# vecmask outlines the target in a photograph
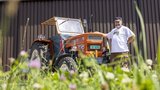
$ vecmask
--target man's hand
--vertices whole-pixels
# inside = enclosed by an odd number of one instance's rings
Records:
[[[133,36],[129,37],[129,40],[128,38],[127,44],[129,44],[133,42],[135,38],[134,34]]]

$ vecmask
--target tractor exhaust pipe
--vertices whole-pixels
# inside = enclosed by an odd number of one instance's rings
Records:
[[[93,14],[91,14],[89,20],[89,32],[93,32],[93,28],[92,25],[93,19],[92,21],[93,17]]]

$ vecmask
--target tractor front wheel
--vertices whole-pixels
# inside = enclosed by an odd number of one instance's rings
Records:
[[[77,71],[77,65],[74,59],[70,57],[64,57],[60,59],[58,63],[58,68],[61,70],[69,71],[74,70],[72,71]]]

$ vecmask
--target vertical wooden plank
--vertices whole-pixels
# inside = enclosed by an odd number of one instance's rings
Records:
[[[39,12],[38,5],[39,3],[38,2],[34,2],[34,11],[33,9],[34,13],[33,15],[34,17],[34,24],[35,24],[33,28],[33,32],[32,36],[33,34],[33,39],[31,41],[31,45],[36,38],[37,38],[38,34],[38,30],[41,30],[37,28],[39,27],[38,26],[40,25],[39,19],[40,21]],[[30,45],[30,47],[31,47],[31,46]]]
[[[19,27],[19,30],[15,33],[17,33],[18,39],[16,39],[20,42],[19,43],[15,42],[16,43],[20,46],[19,47],[15,47],[14,50],[14,51],[18,48],[20,49],[16,52],[18,53],[13,53],[16,54],[16,58],[18,55],[17,55],[22,48],[23,43],[22,45],[23,41],[22,40],[23,36],[22,38],[24,27],[23,28],[24,24],[24,15],[26,14],[25,10],[26,11],[24,7],[25,7],[24,3],[20,3],[19,5],[19,9],[18,16],[20,16],[16,18],[19,18],[18,22],[19,20],[19,25],[16,27]]]
[[[29,26],[25,34],[24,32],[25,35],[26,33],[27,38],[26,36],[25,41],[26,45],[25,50],[28,50],[30,46],[31,35],[31,31],[33,27],[32,27],[34,19],[33,18],[32,14],[33,6],[33,2],[29,3],[30,2],[26,2],[27,6],[26,5],[27,11],[27,16],[25,16],[24,21],[26,25],[26,21],[29,16],[31,20],[30,21]],[[25,31],[25,30],[26,29],[22,30]],[[25,28],[25,25],[24,26]],[[28,31],[29,32],[27,32],[27,31]]]
[[[81,8],[81,16],[79,17],[84,18],[85,18],[85,12],[84,12],[86,8],[84,6],[84,1],[82,0],[80,0]]]
[[[103,9],[103,1],[105,0],[101,0],[101,2],[100,0],[98,4],[99,6],[99,16],[98,14],[99,20],[99,30],[100,32],[104,32],[104,26],[103,28],[104,22]]]
[[[120,4],[121,12],[121,16],[123,17],[123,21],[125,21],[125,6],[123,0],[121,0]]]
[[[30,15],[29,16],[33,18],[30,18],[30,24],[31,22],[30,29],[30,34],[29,32],[30,35],[29,36],[30,38],[27,43],[28,43],[28,45],[26,49],[26,50],[30,50],[29,49],[33,41],[34,35],[34,31],[36,30],[34,30],[36,19],[35,17],[36,13],[35,8],[34,10],[35,4],[35,2],[31,2],[31,3],[28,8],[31,8],[29,9]],[[26,22],[28,17],[26,17],[26,21],[24,22]],[[29,31],[28,27],[26,31]]]
[[[102,21],[102,23],[101,30],[102,28],[101,32],[106,32],[107,31],[106,22],[107,22],[106,17],[106,13],[105,13],[107,9],[106,8],[105,0],[102,0],[101,4],[100,2],[102,10],[100,11],[102,11],[101,15]]]
[[[83,0],[83,5],[84,9],[83,14],[84,12],[83,16],[84,14],[83,18],[81,17],[77,17],[77,18],[86,19],[87,19],[87,18],[89,14],[88,13],[88,8],[89,10],[88,6],[88,2],[87,1],[89,0],[85,0],[84,2]],[[78,2],[76,1],[75,1],[73,2]],[[75,7],[74,6],[74,8],[75,8]]]
[[[158,34],[157,30],[158,32],[157,26],[156,26],[158,22],[158,7],[157,3],[158,5],[157,0],[153,0],[152,5],[152,13],[154,13],[153,18],[154,18],[153,21],[154,19],[153,23],[153,27],[154,33],[153,31],[153,36],[154,40],[153,38],[154,42],[154,50],[155,54],[154,55],[153,60],[155,60],[157,52],[158,40],[157,36],[158,38],[157,32]]]
[[[152,14],[153,16],[152,9],[152,5],[150,0],[146,0],[148,1],[147,5],[149,8],[148,9],[148,13],[149,23],[148,21],[149,25],[149,34],[150,38],[149,36],[150,40],[150,44],[151,48],[150,46],[151,50],[150,48],[151,52],[150,51],[151,58],[154,58],[154,45],[153,40],[154,42],[153,37],[153,32],[152,34],[153,30],[153,25],[152,27],[153,22],[153,18]]]
[[[74,1],[76,0],[70,0],[70,6],[71,16],[73,19],[75,14],[73,13],[75,13],[74,10]],[[83,12],[84,12],[84,11],[83,10]]]
[[[131,8],[131,16],[132,26],[131,30],[135,33],[137,39],[138,36],[137,33],[138,31],[136,27],[136,15],[134,14],[136,14],[134,6],[134,0],[133,0],[130,2]],[[134,48],[132,44],[131,51],[132,56],[136,54],[134,50]]]
[[[38,28],[35,33],[37,34],[34,35],[34,38],[38,38],[36,37],[40,34],[42,34],[42,29],[40,25],[40,23],[44,21],[43,18],[42,14],[41,13],[42,9],[41,8],[41,3],[39,2],[37,2],[37,14],[38,22],[37,20],[38,24],[38,25],[37,29]],[[37,32],[38,33],[36,33],[36,32]]]
[[[110,14],[112,6],[111,8],[110,4],[112,4],[108,1],[110,0],[106,0],[105,2],[106,6],[105,5],[106,10],[105,14],[106,12],[106,22],[107,32],[106,30],[107,33],[110,32],[112,27],[111,26],[111,22],[112,24],[111,19],[111,14]]]
[[[160,30],[159,32],[160,28],[160,1],[158,0],[157,1],[157,8],[156,6],[158,13],[158,17],[156,25],[157,23],[157,30],[156,28],[157,32],[157,36],[159,36],[160,34]]]
[[[140,6],[142,14],[144,19],[144,23],[147,23],[145,25],[146,39],[147,40],[149,40],[149,41],[146,41],[146,43],[150,43],[148,42],[150,41],[149,38],[150,40],[149,36],[149,33],[146,31],[150,31],[148,29],[148,22],[147,24],[148,20],[148,10],[147,12],[148,9],[147,2],[143,0],[140,2],[140,4],[141,8]],[[141,48],[139,49],[143,51],[144,50],[143,43],[141,38],[139,38],[140,42],[140,44],[141,44],[139,48]],[[142,33],[141,26],[140,24],[140,29],[139,33],[143,35]],[[150,49],[150,45],[149,44],[147,45],[146,46],[148,50]],[[150,52],[147,52],[147,56],[150,57]],[[143,54],[145,53],[143,52],[142,52]]]
[[[128,9],[127,1],[125,0],[124,3],[123,7],[124,5],[123,9],[124,7],[124,14],[123,21],[125,26],[128,26],[128,11],[127,13]]]
[[[86,9],[87,13],[84,19],[88,20],[87,21],[87,25],[86,32],[89,32],[90,24],[90,17],[92,13],[92,7],[91,0],[86,0],[86,6],[87,4],[86,8],[87,6],[87,11]]]
[[[114,27],[114,16],[115,18],[114,13],[114,7],[115,9],[114,1],[110,1],[110,5],[109,3],[110,7],[110,17],[109,15],[110,19],[111,31]]]
[[[49,16],[47,17],[51,18],[52,16],[52,12],[51,14],[52,8],[52,4],[50,0],[48,3],[48,14]],[[48,31],[49,30],[49,32],[48,32],[49,34],[49,39],[52,35],[52,27],[49,27]]]
[[[95,26],[93,27],[95,27],[93,31],[99,31],[99,15],[98,17],[99,12],[99,8],[98,1],[96,0],[97,1],[93,2],[93,4],[95,8],[94,7],[95,11],[94,16],[94,20]]]
[[[94,31],[96,27],[95,18],[95,10],[96,6],[95,6],[93,1],[90,1],[91,5],[91,13],[92,11],[91,16],[92,16],[91,21],[91,27],[92,31]],[[83,6],[82,5],[82,7],[83,7]]]
[[[153,38],[153,47],[152,45],[153,53],[152,58],[155,58],[156,54],[156,52],[157,42],[155,42],[157,38],[156,38],[153,36],[157,36],[153,33],[156,32],[156,28],[155,24],[156,20],[155,21],[156,17],[156,13],[153,13],[157,11],[156,10],[154,7],[155,7],[155,0],[154,0],[150,2],[151,8],[152,17],[151,15],[152,19],[152,34],[151,35]]]
[[[2,6],[3,8],[3,3],[0,3],[0,14],[1,12],[0,17],[0,25],[3,21],[3,11],[2,8],[3,10]],[[1,49],[2,51],[0,53],[2,56],[0,58],[0,65],[2,68],[3,64],[3,48]],[[3,41],[2,44],[3,46]]]
[[[2,63],[4,72],[5,71],[6,71],[7,57],[7,47],[6,47],[8,43],[7,41],[7,37],[5,35],[3,38],[3,43],[2,41],[3,45],[3,46],[2,50],[3,48],[2,57],[3,62]],[[3,20],[2,18],[3,22],[2,20],[2,25],[3,27],[4,23],[6,23],[5,18],[4,20],[5,14],[5,6],[3,4],[2,9],[2,14],[3,12],[2,16]]]

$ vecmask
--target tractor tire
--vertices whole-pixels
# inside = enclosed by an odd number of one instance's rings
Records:
[[[46,48],[42,48],[46,45],[44,44],[39,42],[35,42],[32,46],[30,50],[29,59],[29,61],[33,60],[37,60],[35,59],[40,60],[41,64],[41,66],[47,66],[49,62],[48,61],[50,60],[47,60],[47,56],[49,55],[46,55],[50,52],[46,52],[48,51],[44,49]]]
[[[59,60],[58,65],[58,69],[66,71],[71,71],[72,70],[76,72],[77,70],[77,65],[74,59],[68,56],[66,57],[64,57]]]

